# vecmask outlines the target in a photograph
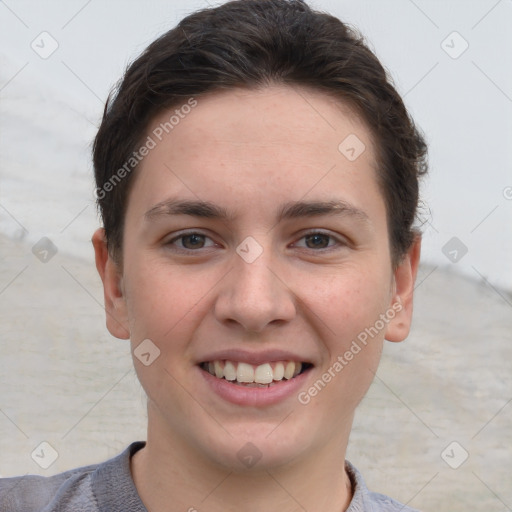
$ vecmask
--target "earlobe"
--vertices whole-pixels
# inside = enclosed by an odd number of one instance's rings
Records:
[[[122,339],[129,339],[130,335],[126,304],[122,282],[122,277],[116,264],[109,253],[106,240],[105,231],[103,228],[98,228],[93,235],[92,240],[95,253],[95,257],[96,267],[103,283],[105,309],[106,315],[106,324],[109,331],[113,336]]]
[[[395,289],[390,306],[393,310],[396,313],[387,326],[385,338],[389,341],[398,342],[405,340],[409,334],[412,319],[413,307],[413,298],[415,282],[420,259],[421,247],[421,235],[417,235],[411,247],[394,272],[394,281]]]

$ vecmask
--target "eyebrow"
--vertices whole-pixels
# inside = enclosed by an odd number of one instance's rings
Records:
[[[314,217],[329,215],[333,215],[345,217],[353,217],[364,222],[369,223],[369,216],[362,210],[345,201],[337,200],[319,201],[294,201],[286,203],[279,209],[277,216],[277,222],[290,219]],[[223,207],[207,201],[197,200],[181,200],[172,198],[162,201],[151,208],[144,214],[144,218],[148,221],[164,216],[181,215],[187,215],[202,218],[225,220],[233,220],[235,216]]]

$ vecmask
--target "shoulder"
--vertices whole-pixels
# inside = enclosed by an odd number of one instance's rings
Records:
[[[377,512],[420,512],[417,510],[409,507],[388,496],[368,490],[361,474],[350,462],[346,461],[345,466],[353,484],[354,494],[347,512],[364,512],[368,511]]]
[[[145,443],[133,443],[123,453],[103,463],[76,468],[50,477],[31,475],[0,479],[0,511],[5,512],[96,512],[105,509],[103,504],[112,497],[112,489],[104,488],[118,484],[121,489],[130,491],[132,483],[129,467],[130,456]]]
[[[369,497],[373,507],[371,510],[382,512],[419,512],[418,510],[409,507],[385,495],[378,493],[373,492],[369,492]]]
[[[37,512],[45,510],[52,511],[64,500],[68,501],[83,498],[91,500],[92,496],[90,481],[90,474],[98,467],[96,465],[78,468],[48,477],[33,475],[28,475],[17,477],[0,479],[0,510],[8,512]]]

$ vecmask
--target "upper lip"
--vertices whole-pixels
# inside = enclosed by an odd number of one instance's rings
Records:
[[[294,353],[280,349],[268,349],[263,351],[253,352],[242,349],[227,349],[206,354],[198,363],[211,362],[218,360],[225,360],[248,363],[246,364],[260,365],[264,363],[275,361],[292,361],[312,364],[309,359]]]

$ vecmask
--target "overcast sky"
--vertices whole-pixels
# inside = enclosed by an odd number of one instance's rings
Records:
[[[448,267],[477,279],[489,279],[494,286],[512,288],[512,68],[508,62],[512,48],[512,1],[414,1],[404,0],[344,1],[317,0],[311,5],[330,12],[360,29],[389,71],[418,125],[423,129],[430,145],[431,173],[422,190],[427,207],[423,254],[425,262]],[[92,259],[89,237],[98,222],[94,208],[89,144],[95,132],[107,94],[128,63],[152,40],[189,12],[216,3],[203,1],[44,1],[9,0],[0,4],[0,232],[34,243],[48,235],[61,250]]]

